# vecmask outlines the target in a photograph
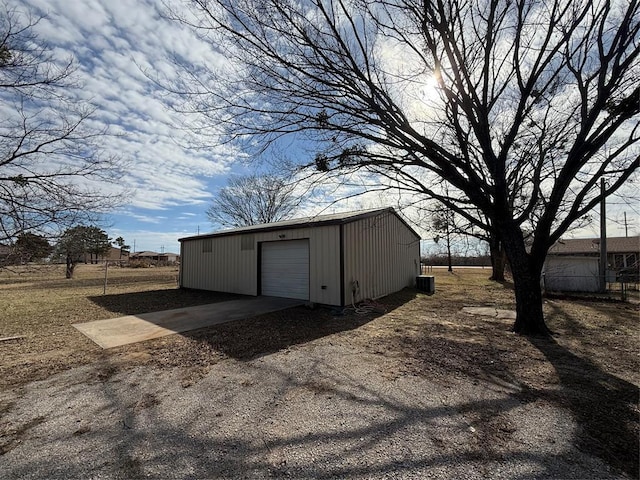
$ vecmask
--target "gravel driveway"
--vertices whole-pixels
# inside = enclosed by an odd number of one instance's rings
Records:
[[[1,478],[353,478],[494,478],[523,479],[546,478],[625,478],[612,473],[605,464],[575,448],[576,426],[568,412],[539,400],[524,402],[517,386],[490,378],[472,381],[454,375],[436,384],[404,371],[398,362],[381,354],[366,353],[334,341],[331,336],[247,361],[229,359],[214,365],[193,384],[185,384],[183,367],[161,368],[147,365],[114,372],[104,362],[76,369],[0,394],[2,422],[10,428],[0,443]]]

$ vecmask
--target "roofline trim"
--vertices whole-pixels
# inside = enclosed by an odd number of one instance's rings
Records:
[[[257,226],[238,231],[237,229],[222,231],[201,235],[185,237],[178,239],[179,242],[190,241],[201,239],[216,238],[222,237],[275,231],[335,225],[342,225],[354,222],[360,220],[377,216],[384,213],[392,213],[415,235],[418,240],[421,239],[420,235],[399,215],[393,207],[387,207],[387,208],[369,211],[344,218],[338,218],[319,220],[303,221],[286,225],[269,224],[265,224],[261,227]],[[300,220],[307,220],[306,218]]]

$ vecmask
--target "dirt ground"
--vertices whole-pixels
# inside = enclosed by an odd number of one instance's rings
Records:
[[[110,359],[97,374],[102,380],[135,366],[178,367],[181,385],[186,389],[200,381],[219,362],[252,359],[315,341],[344,345],[379,359],[387,379],[410,376],[444,385],[463,381],[493,383],[502,387],[515,386],[515,394],[528,402],[562,408],[575,418],[581,433],[576,437],[577,448],[606,462],[619,473],[638,478],[640,361],[638,353],[639,313],[637,304],[598,300],[547,299],[544,306],[548,324],[555,333],[553,339],[520,337],[510,332],[512,319],[465,314],[462,308],[484,306],[510,310],[514,308],[513,286],[488,281],[489,269],[459,269],[452,274],[436,268],[436,295],[428,296],[409,289],[379,300],[372,312],[365,315],[325,308],[309,309],[304,307],[104,351],[70,326],[78,322],[220,301],[238,297],[204,292],[183,291],[176,288],[176,268],[110,269],[107,295],[102,295],[104,271],[95,266],[81,266],[74,280],[65,280],[61,268],[44,272],[0,273],[0,337],[20,337],[0,342],[0,388],[13,389],[73,367]],[[484,424],[482,441],[494,448],[507,441],[515,429],[500,419],[502,414],[488,405],[468,413],[468,417]],[[12,449],[19,432],[0,425],[0,455]],[[0,404],[0,414],[11,406]]]

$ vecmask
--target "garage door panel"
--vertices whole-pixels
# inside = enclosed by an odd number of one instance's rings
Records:
[[[309,300],[309,240],[304,240],[298,240],[275,242],[266,242],[262,244],[261,277],[261,291],[262,295]]]

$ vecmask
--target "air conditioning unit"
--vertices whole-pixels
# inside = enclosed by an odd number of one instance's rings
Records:
[[[432,276],[421,275],[416,277],[416,288],[420,291],[430,294],[435,294],[435,278],[436,277]]]

